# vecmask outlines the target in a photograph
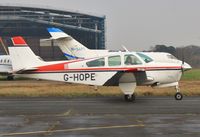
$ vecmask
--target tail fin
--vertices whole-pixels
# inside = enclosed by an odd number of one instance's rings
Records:
[[[12,47],[8,47],[10,56],[12,61],[12,63],[13,71],[28,70],[34,69],[34,67],[45,64],[44,63],[44,61],[40,60],[33,52],[22,37],[20,36],[15,37],[11,38],[13,45]]]
[[[86,58],[88,53],[90,50],[86,47],[74,39],[70,36],[65,33],[61,30],[57,28],[49,28],[47,29],[51,36],[53,36],[50,38],[56,40],[58,45],[64,54],[68,59],[82,58]]]

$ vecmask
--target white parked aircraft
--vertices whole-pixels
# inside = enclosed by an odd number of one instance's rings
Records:
[[[5,76],[7,76],[8,81],[9,80],[13,80],[14,76],[12,74],[12,64],[10,59],[10,55],[9,57],[8,52],[1,37],[0,38],[0,44],[4,49],[7,55],[0,55],[0,75]]]
[[[103,86],[119,86],[124,94],[126,101],[133,101],[135,98],[134,93],[136,86],[168,87],[176,86],[176,92],[175,97],[177,100],[181,100],[183,96],[179,91],[179,85],[178,83],[181,77],[182,73],[186,70],[191,69],[191,66],[186,63],[165,63],[161,62],[159,63],[155,62],[149,57],[141,53],[131,52],[114,52],[109,54],[87,59],[78,59],[67,61],[56,61],[46,62],[39,59],[32,51],[28,46],[22,37],[13,37],[12,40],[14,46],[8,48],[11,57],[13,68],[13,72],[16,74],[20,74],[21,77],[26,77],[30,78],[50,80],[74,83]]]
[[[9,80],[13,80],[13,76],[14,77],[12,73],[12,65],[11,60],[9,55],[0,55],[0,75],[7,76],[8,81]]]
[[[3,76],[7,76],[7,80],[13,80],[14,78],[14,76],[12,66],[12,62],[10,56],[11,55],[0,55],[0,75]],[[38,59],[42,59],[38,56],[37,55]]]
[[[91,58],[105,55],[109,54],[109,50],[91,50],[86,47],[74,39],[70,36],[59,29],[57,28],[48,28],[48,31],[52,37],[49,39],[57,40],[58,45],[59,47],[67,58],[70,59],[75,59],[79,58],[80,59],[87,58]]]
[[[61,30],[57,28],[49,28],[47,29],[51,36],[50,40],[56,40],[57,44],[65,56],[66,58],[71,59],[79,59],[77,58],[84,59],[91,58],[101,56],[108,55],[112,52],[117,52],[115,51],[94,49],[93,50],[89,49],[79,42],[77,41],[72,37],[67,34]],[[160,62],[177,63],[182,62],[175,57],[169,53],[159,52],[139,52],[137,53],[141,53],[150,57],[156,62]],[[125,52],[129,52],[124,46]],[[116,51],[118,52],[120,52],[121,51]]]

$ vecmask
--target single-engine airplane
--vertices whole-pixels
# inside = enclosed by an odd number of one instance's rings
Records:
[[[39,79],[58,81],[73,83],[78,83],[83,84],[103,86],[119,86],[123,93],[126,101],[135,101],[135,95],[134,93],[136,86],[168,87],[175,87],[176,91],[175,98],[177,100],[181,100],[183,96],[180,92],[178,83],[181,77],[182,73],[186,70],[191,69],[191,66],[185,62],[181,63],[170,63],[156,62],[148,56],[141,53],[133,52],[115,52],[104,55],[86,59],[77,59],[66,61],[56,61],[46,62],[38,58],[33,52],[22,37],[18,36],[12,38],[13,46],[9,47],[9,51],[12,62],[13,72],[15,74],[19,74],[19,76],[23,77]]]

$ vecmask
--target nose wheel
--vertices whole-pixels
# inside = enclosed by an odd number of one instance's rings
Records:
[[[125,101],[130,102],[136,101],[135,100],[135,94],[131,94],[133,95],[124,95],[124,97]]]
[[[178,100],[182,100],[183,96],[181,93],[176,93],[175,95],[175,99]]]
[[[182,100],[183,96],[180,92],[180,90],[178,86],[176,86],[176,89],[177,93],[175,95],[175,99],[178,100]]]

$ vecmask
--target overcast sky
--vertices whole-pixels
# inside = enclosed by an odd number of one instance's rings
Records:
[[[10,6],[13,3],[21,4],[21,3],[26,5],[30,4],[44,6],[48,6],[65,9],[82,11],[88,13],[92,13],[102,15],[106,15],[106,32],[107,40],[106,44],[108,49],[120,49],[121,45],[125,45],[129,50],[133,50],[138,51],[148,49],[152,46],[158,44],[162,44],[176,46],[184,46],[193,44],[200,45],[200,0],[11,0]],[[0,4],[8,3],[7,0],[0,0]]]

